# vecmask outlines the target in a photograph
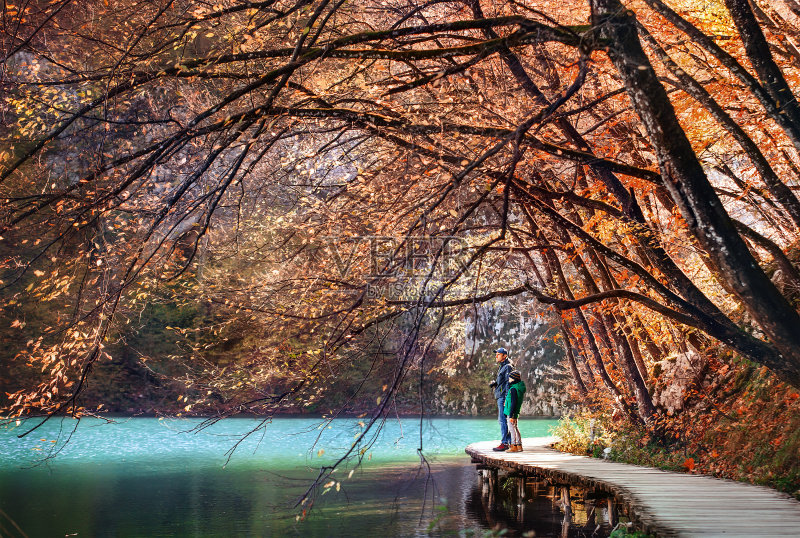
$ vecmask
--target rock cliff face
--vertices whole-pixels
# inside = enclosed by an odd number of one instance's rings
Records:
[[[707,361],[702,354],[690,346],[687,352],[679,353],[663,360],[655,364],[655,374],[658,378],[653,394],[653,401],[655,405],[664,410],[670,415],[683,409],[688,389],[702,382],[707,368]]]
[[[559,366],[564,354],[560,345],[553,341],[557,330],[550,315],[528,303],[512,299],[495,301],[467,311],[463,319],[462,338],[454,338],[450,353],[452,368],[447,371],[448,378],[441,381],[435,392],[435,406],[438,412],[444,414],[489,415],[496,413],[496,405],[488,385],[496,372],[494,351],[500,346],[509,350],[509,357],[516,369],[520,370],[528,391],[522,408],[522,414],[528,416],[561,416],[567,409],[566,395],[560,386],[568,374]],[[470,383],[454,381],[466,377],[474,381]]]

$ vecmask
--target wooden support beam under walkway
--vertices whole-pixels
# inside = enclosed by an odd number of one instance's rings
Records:
[[[614,495],[625,508],[636,527],[652,535],[668,537],[800,537],[800,503],[789,496],[768,488],[700,475],[677,473],[563,453],[547,448],[554,438],[523,439],[524,452],[519,453],[493,452],[496,441],[479,442],[468,445],[466,451],[475,463],[484,468],[501,470],[547,480],[557,484],[570,484],[600,490]]]

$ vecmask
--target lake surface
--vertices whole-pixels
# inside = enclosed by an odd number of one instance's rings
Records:
[[[0,536],[369,536],[480,535],[492,527],[526,529],[535,523],[522,521],[517,515],[483,510],[476,470],[462,450],[470,442],[497,438],[498,427],[495,419],[392,419],[370,432],[368,439],[356,448],[364,454],[361,467],[347,462],[323,482],[310,511],[303,515],[309,504],[294,506],[323,466],[332,464],[351,446],[364,425],[360,419],[279,418],[265,424],[256,419],[226,419],[197,432],[201,419],[128,418],[109,423],[100,419],[64,420],[53,420],[22,439],[16,437],[27,425],[0,428]],[[523,437],[546,436],[556,420],[521,420]],[[554,527],[552,536],[563,536],[559,512],[537,515],[544,528]],[[429,464],[420,465],[419,445]],[[538,530],[536,536],[551,535]]]

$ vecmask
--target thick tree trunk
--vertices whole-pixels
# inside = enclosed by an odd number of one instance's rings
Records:
[[[795,290],[800,290],[800,273],[783,251],[780,246],[739,221],[733,222],[742,236],[750,241],[754,244],[766,250],[773,256],[774,262],[784,274],[784,279],[790,283]]]
[[[641,226],[641,232],[636,232],[639,240],[638,250],[641,256],[649,261],[665,274],[684,299],[692,304],[710,318],[714,325],[718,325],[728,334],[736,335],[740,330],[682,271],[661,246],[648,235],[649,226],[635,198],[615,174],[601,166],[589,166],[618,201],[626,217]],[[522,88],[542,105],[549,106],[550,102],[530,77],[516,54],[505,48],[501,56]],[[590,146],[570,122],[565,118],[558,117],[554,121],[565,136],[584,152],[592,153]],[[472,7],[477,18],[484,17],[479,5],[476,1]],[[491,37],[497,36],[490,28],[486,33]]]
[[[758,22],[747,0],[725,0],[726,5],[741,36],[745,50],[758,79],[775,101],[778,108],[796,128],[800,129],[800,105],[791,90],[781,71],[773,59],[769,46]]]
[[[607,52],[625,83],[626,89],[635,109],[643,121],[657,156],[663,180],[686,222],[716,269],[716,276],[732,289],[753,318],[772,342],[778,354],[754,358],[794,385],[800,386],[800,317],[757,264],[717,196],[680,125],[666,92],[657,77],[639,41],[634,16],[617,0],[592,0],[593,22],[603,37],[611,43]]]
[[[515,183],[514,187],[528,199],[531,205],[566,229],[586,245],[595,249],[606,258],[631,271],[649,285],[671,305],[677,309],[676,313],[685,312],[692,321],[668,315],[677,321],[702,330],[717,340],[724,343],[754,361],[764,365],[775,364],[783,364],[785,360],[780,353],[771,343],[760,340],[741,328],[733,324],[729,318],[723,316],[724,323],[710,316],[696,306],[678,296],[656,279],[641,266],[615,251],[607,247],[578,225],[567,219],[549,206],[526,191],[523,186]]]
[[[629,336],[628,338],[634,357],[636,364],[639,369],[641,374],[644,379],[647,379],[648,375],[647,367],[644,360],[641,350],[635,337]]]
[[[721,126],[727,130],[739,144],[760,174],[769,191],[790,216],[796,228],[800,229],[800,202],[791,189],[781,181],[759,148],[747,134],[696,80],[677,65],[666,52],[646,30],[642,29],[642,35],[661,61],[680,82],[682,88],[707,110]]]
[[[795,148],[800,152],[800,125],[793,121],[775,101],[771,93],[732,56],[723,49],[708,36],[679,15],[661,0],[644,0],[647,4],[688,36],[696,43],[711,53],[735,76],[739,79],[752,94],[757,98],[771,118],[781,127],[792,142]],[[619,18],[624,17],[624,12],[620,12]],[[614,3],[624,9],[618,1]],[[600,13],[594,9],[593,3],[593,11]],[[605,12],[611,14],[610,10]]]

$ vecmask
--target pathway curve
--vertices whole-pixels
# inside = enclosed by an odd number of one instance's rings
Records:
[[[567,454],[546,447],[553,442],[553,438],[523,439],[524,452],[519,453],[493,452],[496,441],[478,442],[469,445],[465,450],[475,462],[485,466],[547,479],[555,483],[580,485],[612,493],[624,504],[637,526],[646,532],[660,536],[693,537],[800,537],[800,503],[789,496],[768,488],[700,475],[676,473],[650,468]]]

